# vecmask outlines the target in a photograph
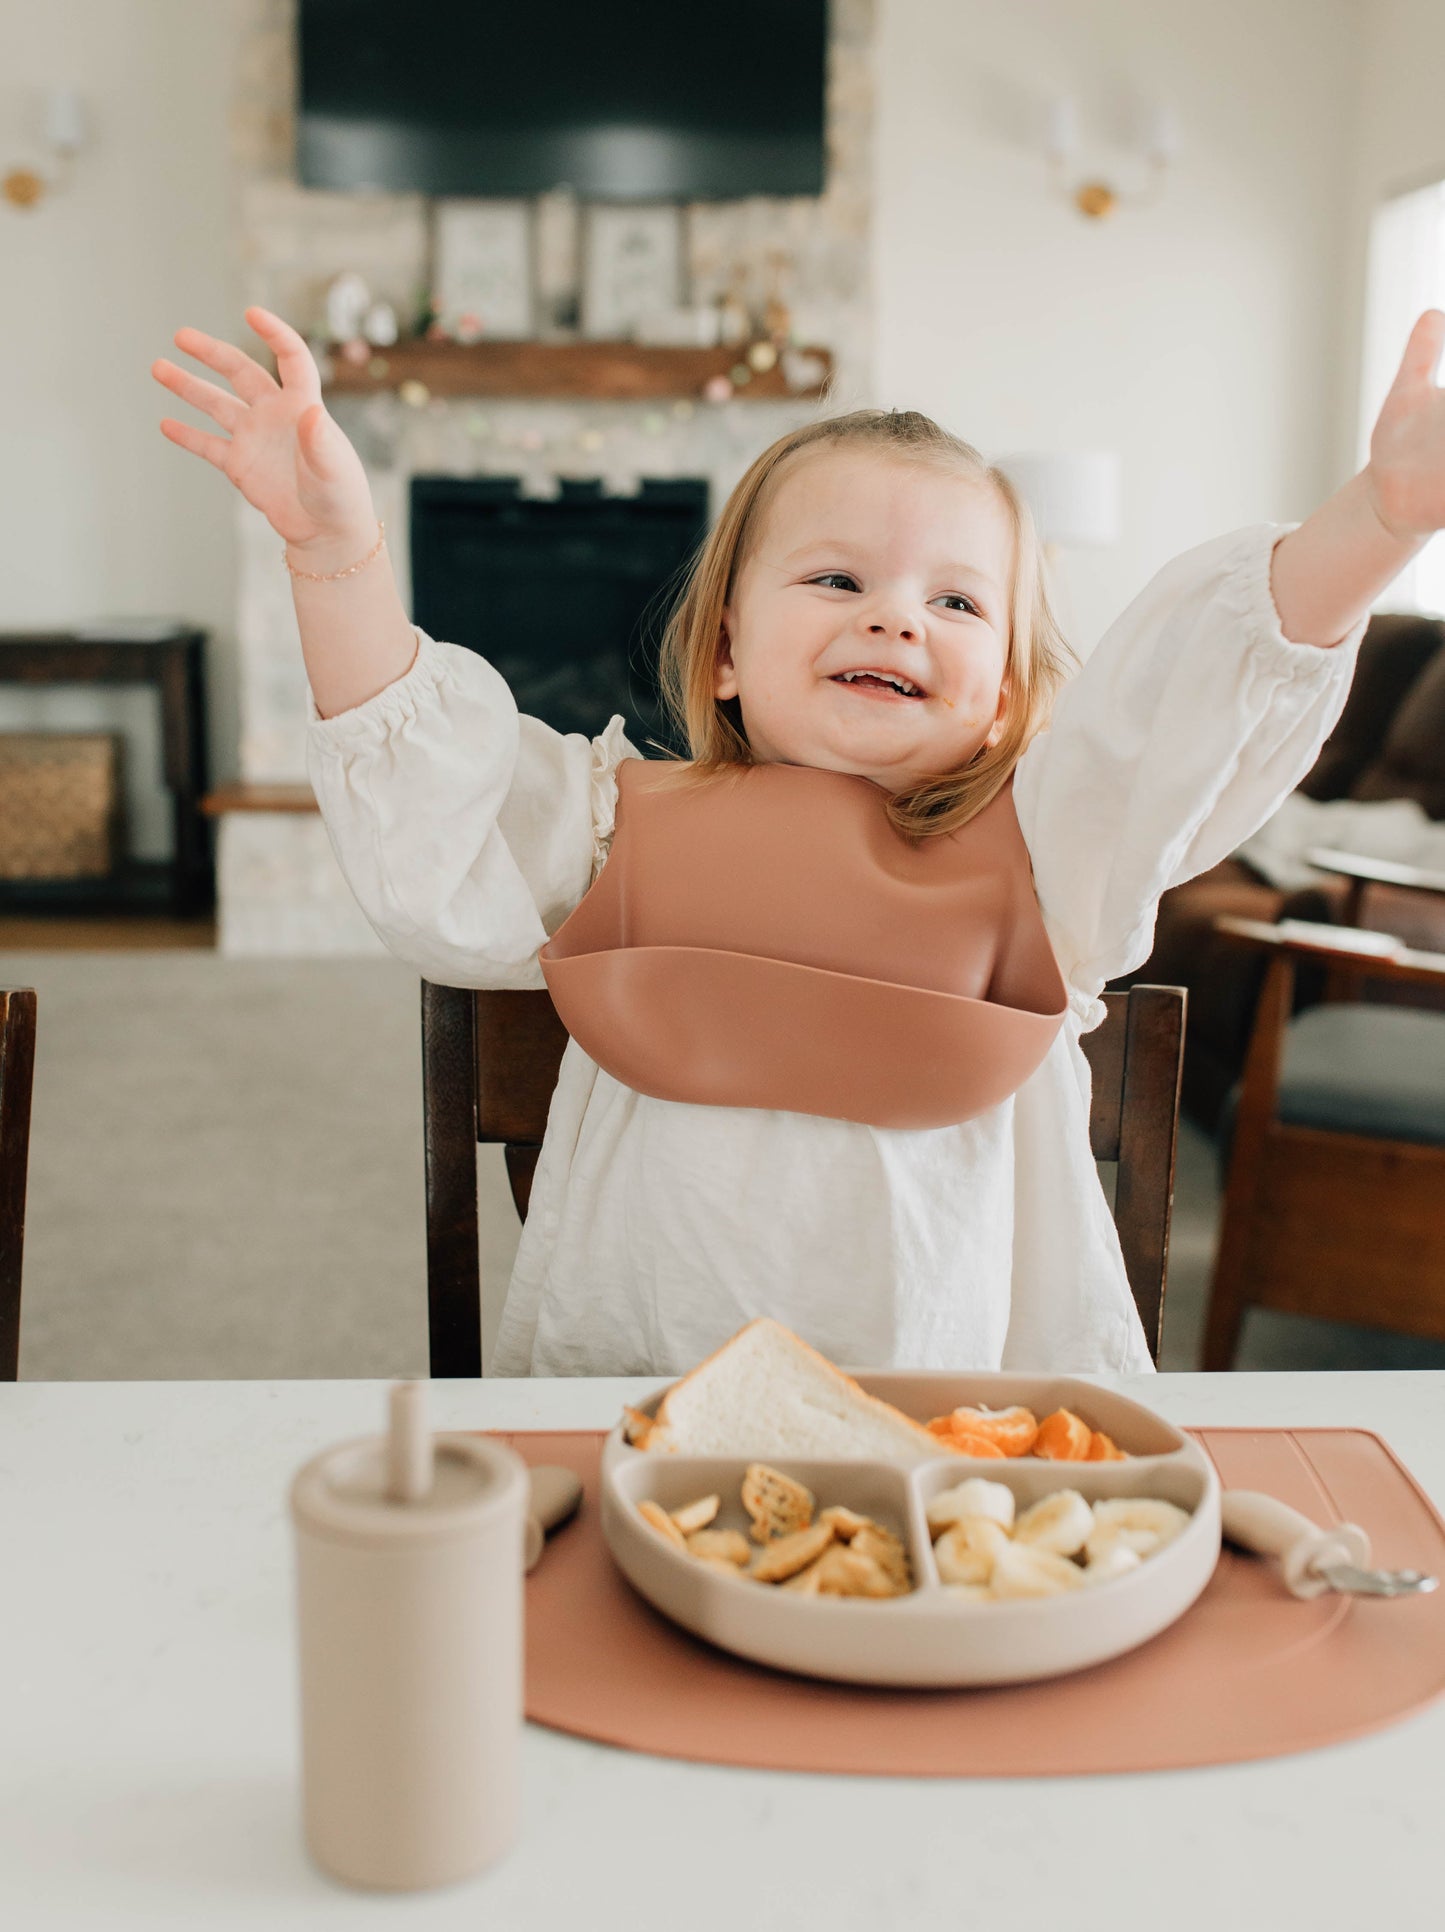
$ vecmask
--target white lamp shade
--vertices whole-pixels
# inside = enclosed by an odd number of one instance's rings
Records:
[[[995,460],[1028,502],[1042,543],[1067,547],[1108,547],[1118,542],[1121,534],[1121,462],[1116,452],[1020,453]]]

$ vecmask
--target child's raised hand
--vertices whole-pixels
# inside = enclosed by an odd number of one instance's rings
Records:
[[[245,319],[275,353],[280,383],[241,349],[191,328],[180,328],[173,339],[181,350],[225,376],[235,393],[194,376],[161,358],[150,367],[155,380],[212,418],[228,436],[209,434],[171,418],[160,421],[162,434],[220,469],[288,544],[301,552],[364,536],[370,543],[377,524],[366,473],[354,447],[320,402],[320,373],[304,339],[283,320],[260,307],[246,309]]]
[[[1403,541],[1414,542],[1445,526],[1445,390],[1435,384],[1434,374],[1445,340],[1445,312],[1431,308],[1420,315],[1411,333],[1398,371],[1372,433],[1367,475],[1373,509],[1390,533]]]

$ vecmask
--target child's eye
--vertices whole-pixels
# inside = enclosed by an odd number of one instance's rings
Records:
[[[939,600],[954,604],[960,604],[974,614],[981,614],[976,604],[969,598],[960,593],[949,593]]]
[[[856,588],[855,581],[847,573],[837,572],[830,572],[821,574],[808,582],[823,584],[835,580],[840,580],[847,586]]]

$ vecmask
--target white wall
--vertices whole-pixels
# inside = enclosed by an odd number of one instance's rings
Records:
[[[1344,214],[1351,186],[1361,10],[1350,0],[1070,0],[882,0],[877,101],[877,334],[880,401],[930,412],[993,457],[1016,449],[1113,448],[1123,456],[1124,532],[1118,548],[1060,557],[1063,615],[1084,648],[1168,557],[1223,530],[1258,519],[1301,519],[1350,473],[1342,394],[1353,382],[1342,352],[1357,299]],[[1108,180],[1142,183],[1147,170],[1125,144],[1130,90],[1160,90],[1175,102],[1184,143],[1158,202],[1089,222],[1049,186],[1041,139],[1043,105],[1056,90],[1078,95],[1085,160]]]
[[[226,119],[233,26],[231,0],[0,0],[0,171],[50,165],[38,138],[41,89],[56,82],[81,88],[94,117],[92,146],[78,158],[73,187],[24,211],[0,200],[0,629],[51,629],[111,616],[180,615],[212,631],[209,671],[214,776],[234,769],[234,489],[225,479],[167,441],[156,426],[166,413],[194,420],[148,374],[158,354],[182,362],[170,339],[181,324],[241,339]],[[130,798],[141,852],[156,856],[169,850],[167,795],[159,788],[154,702],[146,693],[17,694],[0,686],[0,727],[86,728],[103,724],[136,733]]]

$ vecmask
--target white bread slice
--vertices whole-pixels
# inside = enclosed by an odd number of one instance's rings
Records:
[[[666,1392],[650,1425],[633,1411],[629,1418],[629,1440],[646,1451],[686,1454],[865,1459],[911,1464],[950,1453],[951,1447],[894,1407],[865,1393],[859,1385],[779,1322],[765,1317],[753,1320]]]

